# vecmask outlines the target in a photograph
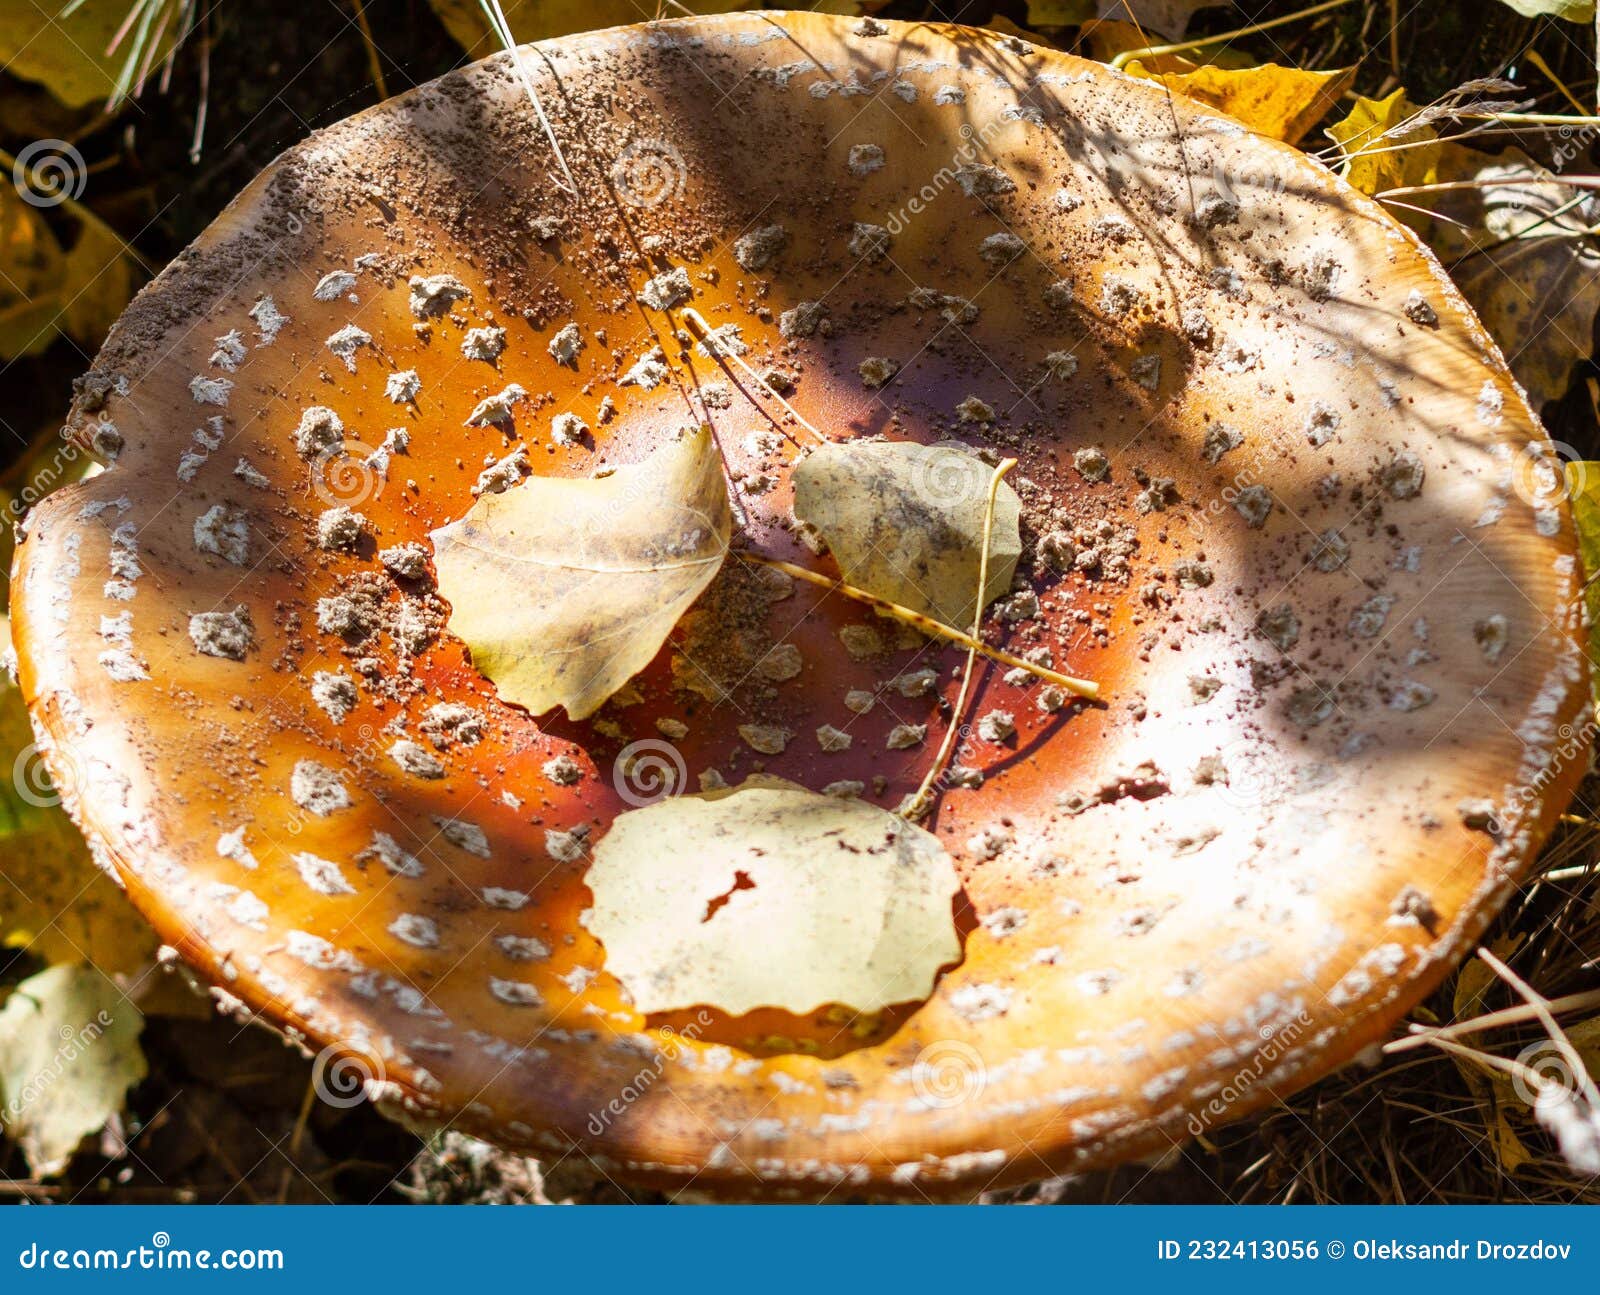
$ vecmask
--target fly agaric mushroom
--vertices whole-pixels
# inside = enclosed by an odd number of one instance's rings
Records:
[[[1431,256],[1383,210],[1301,155],[1150,83],[989,32],[789,13],[662,22],[572,38],[480,62],[320,133],[276,162],[127,310],[77,393],[72,426],[111,466],[35,509],[18,557],[16,619],[21,685],[77,822],[138,907],[219,996],[311,1045],[359,1053],[388,1102],[539,1154],[581,1150],[613,1177],[734,1194],[951,1193],[1143,1156],[1321,1077],[1385,1035],[1484,930],[1537,848],[1581,770],[1562,748],[1586,693],[1573,530],[1563,502],[1518,489],[1548,444],[1501,356]],[[964,726],[924,831],[947,850],[959,877],[961,952],[925,998],[874,1011],[638,1011],[592,929],[587,875],[614,822],[660,795],[766,777],[892,809],[922,784],[951,723]],[[532,715],[503,699],[450,627],[430,537],[528,478],[588,478],[644,461],[686,426],[711,428],[732,482],[733,553],[662,651],[592,716]],[[1022,552],[984,632],[1021,656],[1101,681],[1103,702],[1070,704],[1027,672],[981,666],[966,713],[953,716],[963,654],[739,554],[840,574],[795,506],[792,474],[815,444],[953,443],[1016,461]],[[538,92],[562,156],[525,98]]]

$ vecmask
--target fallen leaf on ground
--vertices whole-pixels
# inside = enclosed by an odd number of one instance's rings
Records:
[[[1341,147],[1341,174],[1357,190],[1370,196],[1392,189],[1427,184],[1435,181],[1441,148],[1436,131],[1423,121],[1408,125],[1420,111],[1401,88],[1380,101],[1361,97],[1345,119],[1327,128],[1327,134]],[[1393,215],[1415,228],[1426,222],[1426,217],[1403,206],[1392,207]],[[1412,205],[1426,206],[1425,199]]]
[[[1160,82],[1175,92],[1183,93],[1237,119],[1257,133],[1294,144],[1330,110],[1352,83],[1356,69],[1317,71],[1271,64],[1238,69],[1189,64],[1187,70],[1173,65],[1188,62],[1169,55],[1148,67],[1139,59],[1131,60],[1123,70],[1133,75]]]
[[[803,1014],[835,1002],[862,1014],[927,997],[940,968],[961,956],[951,905],[959,884],[953,862],[937,838],[871,803],[826,796],[774,779],[753,778],[736,788],[678,797],[620,815],[597,846],[585,880],[595,898],[585,925],[606,947],[606,968],[621,981],[639,1011],[649,1013],[707,1005],[737,1016],[762,1006]]]
[[[144,1018],[111,980],[91,968],[60,966],[45,970],[18,985],[0,1011],[0,1096],[4,1097],[3,1115],[6,1135],[21,1148],[34,1175],[45,1178],[62,1172],[82,1138],[99,1130],[122,1108],[127,1090],[146,1076],[147,1066],[139,1041]]]
[[[1134,77],[1144,77],[1237,118],[1259,134],[1294,144],[1323,118],[1355,80],[1355,67],[1318,72],[1268,62],[1260,67],[1211,67],[1190,65],[1190,70],[1149,70],[1140,59],[1132,59],[1123,70]],[[1169,55],[1165,62],[1180,62]]]
[[[17,687],[0,676],[0,946],[23,950],[48,963],[92,964],[108,973],[134,973],[154,961],[158,938],[111,879],[95,865],[80,834],[62,808],[35,749],[29,719]],[[9,647],[9,626],[0,617],[0,643]]]
[[[1443,218],[1434,220],[1425,235],[1506,356],[1518,381],[1526,388],[1536,408],[1564,394],[1574,365],[1592,355],[1594,321],[1600,305],[1600,247],[1588,232],[1600,219],[1600,194],[1568,187],[1514,146],[1493,157],[1456,145],[1443,145],[1437,168],[1438,180],[1486,182],[1483,187],[1439,191],[1419,198]]]
[[[532,477],[503,493],[482,495],[462,519],[433,532],[440,592],[453,605],[448,627],[470,647],[475,665],[497,684],[501,697],[538,714],[563,705],[572,719],[585,719],[655,656],[679,620],[720,569],[729,545],[731,515],[720,455],[708,429],[702,428],[658,449],[642,462],[590,479]]]
[[[9,0],[0,7],[0,63],[9,74],[44,85],[57,100],[72,108],[110,98],[141,31],[136,23],[113,52],[108,50],[129,17],[131,0],[83,0],[76,4],[64,4],[59,0]],[[152,67],[169,53],[181,28],[175,12],[178,6],[166,0],[145,6],[153,22],[145,33],[139,60]],[[168,11],[168,21],[158,26],[153,20]]]
[[[969,627],[973,621],[991,469],[963,448],[896,442],[854,442],[824,445],[799,463],[794,472],[795,515],[819,531],[834,555],[843,581],[952,627]],[[1020,499],[1009,485],[1002,482],[996,500],[984,606],[1008,592],[1020,552]]]
[[[1509,1122],[1504,1096],[1511,1092],[1507,1076],[1493,1072],[1463,1056],[1451,1052],[1450,1057],[1475,1100],[1487,1134],[1494,1144],[1497,1161],[1510,1173],[1534,1159]],[[1452,1001],[1452,1022],[1457,1024],[1485,1014],[1490,1010],[1484,996],[1491,987],[1502,983],[1488,963],[1474,957],[1464,964],[1458,973]],[[1524,939],[1521,935],[1513,935],[1496,940],[1489,948],[1502,960],[1509,959]],[[1500,1090],[1501,1079],[1506,1079],[1504,1095]]]
[[[91,346],[98,345],[109,327],[133,295],[136,269],[116,234],[93,221],[81,221],[75,243],[65,253],[40,210],[24,201],[11,183],[0,183],[0,358],[9,359],[40,353],[61,333]]]

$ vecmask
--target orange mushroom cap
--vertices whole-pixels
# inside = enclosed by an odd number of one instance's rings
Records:
[[[734,1194],[953,1193],[1146,1155],[1315,1080],[1386,1034],[1482,932],[1535,852],[1582,769],[1567,740],[1586,697],[1573,529],[1563,500],[1527,485],[1548,443],[1498,351],[1429,253],[1382,210],[1305,157],[1147,82],[989,32],[783,12],[673,21],[590,34],[519,51],[562,148],[557,161],[508,55],[485,60],[324,131],[279,158],[125,313],[78,392],[72,426],[111,466],[31,513],[14,586],[20,680],[67,803],[108,869],[221,1000],[308,1042],[360,1055],[385,1101],[536,1154],[584,1153],[613,1177]],[[966,948],[926,1001],[876,1017],[636,1013],[584,923],[587,856],[617,816],[661,793],[764,773],[894,806],[921,784],[948,723],[963,655],[736,557],[630,691],[581,724],[505,704],[453,634],[430,571],[430,534],[524,473],[578,477],[642,459],[684,425],[710,424],[729,466],[739,547],[832,573],[793,518],[790,470],[811,441],[764,382],[830,440],[954,441],[1016,460],[1024,545],[1013,592],[989,610],[990,639],[1102,684],[1104,703],[1061,705],[1030,677],[985,672],[929,827],[957,860]],[[689,305],[719,334],[705,347],[682,316]]]

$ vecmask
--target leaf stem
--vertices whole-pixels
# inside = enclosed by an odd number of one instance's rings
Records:
[[[926,813],[932,788],[950,755],[964,715],[977,655],[975,648],[968,646],[962,681],[949,723],[933,762],[915,794],[901,807],[900,814],[909,821],[915,821]],[[987,589],[990,549],[997,492],[1003,478],[1018,463],[1015,458],[1007,458],[997,465],[991,477],[986,499],[980,563],[971,636],[976,641],[980,633],[985,606],[984,595]]]
[[[1099,699],[1100,687],[1096,682],[1069,676],[1025,660],[1001,649],[992,647],[974,636],[844,582],[818,574],[796,564],[744,550],[736,550],[739,557],[780,570],[795,578],[863,603],[928,635],[958,644],[999,663],[1022,670],[1089,700]]]

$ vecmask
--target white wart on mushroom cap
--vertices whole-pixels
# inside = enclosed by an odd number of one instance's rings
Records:
[[[1108,69],[981,32],[787,14],[678,21],[570,39],[523,57],[586,194],[580,207],[549,181],[555,162],[507,57],[489,59],[332,128],[284,156],[129,309],[81,386],[73,426],[113,467],[36,509],[17,560],[16,621],[22,685],[73,812],[141,909],[229,1004],[375,1060],[380,1096],[534,1151],[582,1149],[613,1175],[734,1192],[815,1193],[843,1184],[916,1195],[1103,1164],[1169,1146],[1199,1110],[1229,1118],[1325,1073],[1389,1029],[1485,927],[1581,772],[1563,745],[1585,696],[1573,537],[1564,503],[1523,486],[1545,439],[1496,350],[1431,257],[1379,209],[1291,150]],[[746,547],[820,568],[789,513],[800,430],[723,355],[734,347],[827,436],[950,442],[1017,458],[1024,541],[1015,591],[991,610],[1009,645],[1104,684],[1104,707],[1061,707],[1036,681],[989,672],[931,827],[955,857],[973,922],[963,957],[927,999],[809,1056],[801,1044],[842,1030],[820,1018],[775,1048],[771,1021],[713,1022],[671,1040],[631,1008],[582,919],[588,851],[664,771],[676,787],[736,783],[753,770],[892,807],[926,775],[956,691],[959,654],[905,637],[841,598],[800,598],[772,575],[731,561],[666,651],[592,722],[537,719],[502,703],[468,659],[413,545],[527,474],[580,476],[641,459],[684,425],[710,424],[729,463]],[[645,1061],[662,1080],[603,1120]],[[700,348],[677,311],[687,304],[720,333]],[[571,414],[588,435],[551,434]],[[728,95],[708,114],[707,77]]]

